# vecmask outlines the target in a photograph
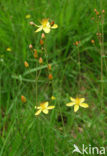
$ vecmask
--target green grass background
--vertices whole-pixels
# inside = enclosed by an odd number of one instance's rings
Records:
[[[0,83],[0,156],[72,156],[73,144],[76,144],[81,150],[82,144],[100,147],[107,146],[107,101],[107,52],[106,54],[107,46],[107,14],[106,10],[107,6],[106,0],[102,0],[102,5],[100,0],[53,0],[1,0],[0,4]],[[35,111],[34,107],[36,104],[36,93],[35,82],[36,70],[37,70],[35,61],[29,48],[30,42],[39,51],[40,48],[39,41],[41,33],[35,34],[34,32],[35,28],[29,25],[30,20],[38,24],[38,21],[43,18],[49,18],[53,20],[59,25],[58,29],[52,30],[51,33],[46,35],[46,43],[49,62],[53,64],[52,69],[53,76],[52,89],[49,89],[48,82],[46,75],[46,64],[45,60],[38,71],[41,69],[41,75],[38,82],[38,102],[49,100],[50,96],[53,95],[56,97],[56,101],[50,101],[50,104],[57,107],[47,115],[42,114],[38,117],[34,116]],[[100,67],[100,46],[96,36],[97,30],[97,24],[92,19],[95,15],[94,11],[95,7],[100,13],[103,8],[105,11],[104,34],[104,44],[105,48],[103,60],[103,82],[100,81],[101,70]],[[66,108],[65,104],[70,101],[69,96],[76,97],[78,93],[81,97],[85,97],[86,101],[89,105],[88,109],[81,108],[77,113],[73,113],[73,107],[70,108]],[[78,80],[79,74],[78,65],[78,48],[72,44],[76,41],[81,41],[79,51],[80,51],[81,73],[80,75],[81,79],[81,88],[78,87]],[[27,97],[27,103],[22,103],[20,98],[22,94]],[[25,70],[24,63],[25,59],[29,62],[30,68]],[[103,85],[104,89],[103,99],[101,96],[101,85]],[[95,39],[95,46],[90,43],[91,39]],[[6,49],[8,47],[12,48],[12,52],[7,52]],[[32,15],[30,19],[24,18],[28,14]],[[99,25],[101,32],[101,22]],[[101,101],[103,101],[102,108],[101,107]]]

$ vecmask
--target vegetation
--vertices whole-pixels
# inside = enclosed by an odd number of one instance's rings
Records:
[[[18,0],[2,0],[0,3],[0,156],[71,156],[75,144],[81,149],[83,144],[87,146],[91,145],[93,147],[107,147],[107,129],[107,106],[107,55],[106,51],[107,47],[107,33],[106,29],[107,25],[107,14],[106,12],[107,4],[106,0],[94,0],[90,2],[90,0],[56,0],[58,1],[50,0],[51,1],[45,0]],[[66,104],[70,102],[70,97],[77,98],[84,98],[89,107],[85,109],[81,107],[76,113],[73,107],[67,107]],[[58,27],[59,28],[53,29],[48,33],[43,34],[43,30],[39,32],[34,32],[39,28],[35,25],[41,25],[40,21],[45,18],[49,18],[50,24],[52,26],[57,23]],[[40,111],[37,117],[35,106],[37,107],[44,108],[43,102],[48,102],[48,103],[52,110],[46,111],[44,113]],[[72,155],[79,155],[77,152]]]

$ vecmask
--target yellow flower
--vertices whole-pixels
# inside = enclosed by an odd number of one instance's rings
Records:
[[[11,52],[12,50],[12,49],[8,47],[6,50],[6,51]]]
[[[87,103],[83,103],[85,100],[85,98],[79,98],[73,99],[75,98],[70,97],[71,102],[67,103],[66,106],[74,106],[74,112],[77,112],[79,110],[79,106],[83,107],[84,108],[88,108],[88,104]]]
[[[55,100],[56,98],[57,97],[51,96],[51,100]]]
[[[32,15],[28,14],[25,16],[27,20],[28,19],[32,17],[30,16]]]
[[[40,26],[36,25],[34,26],[40,27],[34,32],[38,32],[43,30],[45,33],[49,33],[52,28],[54,29],[58,27],[58,25],[56,24],[51,25],[51,23],[50,23],[48,18],[44,18],[46,19],[42,19],[41,23],[40,21],[41,25]]]
[[[49,103],[48,102],[44,102],[42,103],[41,103],[39,107],[36,107],[35,105],[36,110],[37,108],[38,110],[35,114],[36,116],[40,114],[42,111],[44,114],[48,114],[48,110],[53,109],[56,107],[54,106],[48,106]]]

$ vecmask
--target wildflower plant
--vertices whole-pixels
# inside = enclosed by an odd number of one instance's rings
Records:
[[[40,1],[36,0],[32,1],[11,1],[0,1],[1,10],[0,15],[0,80],[0,130],[0,156],[16,155],[17,156],[23,155],[38,156],[59,156],[76,155],[74,147],[78,147],[81,153],[87,155],[92,152],[94,146],[102,147],[102,146],[106,147],[106,114],[107,110],[106,106],[107,98],[107,63],[106,42],[107,36],[106,27],[107,23],[106,20],[107,16],[106,9],[107,4],[106,0],[94,1],[78,1],[56,1]],[[101,155],[100,150],[95,148],[94,147],[95,152]],[[84,151],[82,148],[81,143],[84,143]],[[89,144],[89,148],[85,147]],[[74,143],[76,146],[72,147]]]
[[[33,56],[36,61],[36,68],[38,68],[38,66],[42,66],[46,61],[47,70],[45,71],[48,73],[47,77],[49,82],[48,89],[52,90],[52,82],[54,78],[52,72],[52,66],[48,59],[48,52],[46,46],[46,34],[49,33],[50,33],[51,29],[55,29],[58,28],[58,25],[53,22],[55,21],[50,21],[49,18],[44,18],[46,19],[42,19],[40,22],[41,25],[38,25],[33,22],[34,21],[30,22],[30,25],[37,27],[38,27],[35,32],[38,33],[40,33],[42,30],[40,41],[39,43],[41,48],[39,51],[41,51],[41,53],[38,53],[38,50],[33,47],[31,43],[29,46],[29,49],[33,52]],[[40,101],[38,102],[38,84],[38,80],[41,74],[41,68],[39,72],[37,70],[36,73],[36,104],[35,108],[38,110],[35,114],[36,116],[40,114],[42,111],[44,114],[48,114],[49,109],[52,109],[56,106],[49,106],[48,107],[49,103],[48,101],[44,102]],[[79,98],[73,99],[75,98],[70,98],[71,100],[71,102],[67,103],[66,106],[74,106],[74,112],[76,112],[78,111],[80,106],[86,108],[88,108],[88,104],[84,103],[85,99],[86,98]],[[80,85],[81,81],[80,76],[81,72],[80,63],[80,54],[79,49],[80,41],[76,41],[74,44],[77,48],[78,52],[78,56],[79,68],[79,77],[78,86],[78,90],[80,90]],[[52,101],[56,99],[53,95],[54,94],[50,94],[48,99],[51,99]],[[25,60],[24,64],[27,69],[29,67],[29,63],[26,61]],[[40,106],[37,104],[40,103]]]
[[[29,47],[29,48],[31,51],[35,60],[36,64],[36,69],[40,67],[40,70],[38,71],[36,70],[36,75],[35,74],[36,78],[35,81],[36,85],[35,89],[36,95],[36,104],[35,108],[38,110],[35,114],[36,116],[40,114],[42,111],[44,114],[48,114],[48,112],[50,109],[54,109],[55,106],[49,106],[49,101],[43,102],[38,100],[38,81],[41,75],[42,71],[41,71],[41,67],[46,63],[46,73],[48,84],[48,89],[51,89],[52,91],[52,79],[53,81],[52,66],[50,61],[49,63],[48,56],[48,51],[46,47],[46,36],[47,38],[46,34],[49,33],[50,33],[51,29],[55,29],[58,28],[58,25],[53,22],[55,21],[50,21],[49,18],[45,18],[44,20],[43,18],[40,22],[41,25],[39,25],[35,24],[32,20],[29,24],[35,27],[39,27],[38,28],[35,32],[36,32],[35,36],[36,35],[38,34],[36,33],[41,33],[40,41],[38,47],[34,47],[30,42]],[[50,98],[50,102],[53,102],[51,101],[56,99],[55,98],[52,94],[50,95],[48,95],[48,101]],[[28,68],[30,71],[30,67],[28,62],[26,60],[24,63],[25,68]],[[22,103],[26,101],[24,96],[21,96]],[[27,14],[26,18],[30,18],[29,14],[28,16]],[[40,47],[40,49],[37,48]],[[40,32],[43,31],[42,33]],[[40,107],[39,105],[40,102]],[[52,96],[52,100],[51,99]]]

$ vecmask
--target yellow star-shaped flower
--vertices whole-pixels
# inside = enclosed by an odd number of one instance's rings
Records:
[[[57,98],[55,96],[51,96],[51,100],[55,100]]]
[[[28,14],[24,17],[27,19],[31,18],[31,16],[32,15]]]
[[[37,108],[38,110],[35,114],[36,116],[40,114],[42,111],[44,114],[48,114],[49,110],[54,109],[56,107],[54,106],[47,106],[50,104],[48,102],[44,102],[42,103],[41,103],[39,107],[36,107],[35,105],[36,110]]]
[[[6,51],[11,52],[12,50],[12,49],[8,47],[6,50]]]
[[[51,29],[54,29],[58,27],[58,25],[53,23],[53,24],[50,23],[48,18],[44,18],[46,19],[42,19],[41,23],[40,21],[41,25],[39,26],[35,24],[35,26],[40,27],[34,32],[38,32],[43,30],[45,33],[49,33]]]
[[[74,112],[77,112],[79,110],[79,106],[83,107],[84,108],[88,108],[88,104],[83,102],[86,100],[84,99],[86,98],[78,98],[78,97],[75,99],[71,97],[70,98],[71,102],[67,103],[66,106],[74,106]]]

